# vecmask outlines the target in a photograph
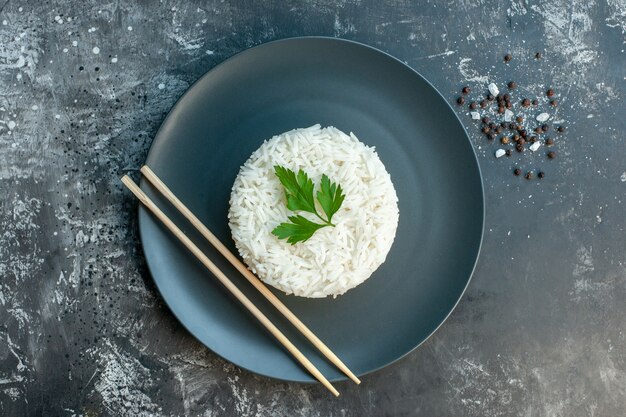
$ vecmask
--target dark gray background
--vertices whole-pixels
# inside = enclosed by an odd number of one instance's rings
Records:
[[[5,1],[0,9],[0,414],[66,416],[178,415],[227,416],[619,416],[626,412],[626,248],[624,196],[626,189],[625,107],[624,101],[626,3],[622,0],[591,3],[583,0],[454,2],[367,1],[261,2],[89,2]],[[567,133],[557,138],[557,159],[547,162],[544,151],[495,160],[496,145],[487,143],[469,117],[459,110],[476,148],[484,178],[487,206],[484,244],[473,281],[454,314],[428,342],[400,362],[364,378],[361,386],[338,383],[342,396],[335,400],[321,387],[277,382],[245,372],[216,357],[183,330],[163,305],[146,270],[137,237],[136,204],[117,179],[126,172],[136,175],[162,119],[177,98],[203,73],[232,54],[265,41],[297,35],[328,35],[357,40],[384,49],[418,70],[452,101],[465,83],[482,93],[487,82],[518,81],[520,95],[539,96],[549,85],[558,92],[559,107],[553,118],[569,126]],[[546,171],[545,180],[526,181],[510,174],[513,166]],[[507,66],[501,60],[508,51],[515,57]],[[540,61],[533,60],[535,50],[544,53]]]

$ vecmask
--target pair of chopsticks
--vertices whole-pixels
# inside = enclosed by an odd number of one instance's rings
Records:
[[[360,385],[360,381],[338,357],[303,323],[230,251],[215,236],[175,195],[158,177],[148,166],[144,165],[140,171],[144,176],[175,208],[179,210],[192,225],[279,311],[330,361],[356,383]],[[184,245],[248,310],[312,375],[336,396],[340,394],[323,375],[300,351],[250,300],[156,205],[139,187],[130,177],[124,175],[121,180],[126,186]]]

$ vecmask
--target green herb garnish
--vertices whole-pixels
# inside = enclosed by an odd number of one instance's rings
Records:
[[[312,181],[304,171],[300,169],[297,174],[292,170],[279,166],[274,166],[275,173],[284,187],[288,209],[292,211],[304,211],[313,214],[323,222],[322,224],[311,221],[300,215],[287,217],[291,223],[281,223],[271,232],[280,239],[286,239],[292,245],[298,242],[308,240],[318,229],[328,226],[336,227],[332,222],[332,217],[340,208],[345,198],[340,185],[335,184],[324,174],[321,180],[320,190],[316,194],[317,200],[327,218],[322,217],[317,211],[314,196],[314,185]]]

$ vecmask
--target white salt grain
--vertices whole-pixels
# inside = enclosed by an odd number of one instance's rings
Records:
[[[544,113],[539,114],[536,118],[536,120],[540,122],[544,122],[548,120],[550,116],[549,115],[549,114],[544,112]]]
[[[530,145],[529,149],[534,152],[538,150],[541,145],[542,144],[538,141],[536,142],[535,142],[531,145]]]
[[[504,115],[504,120],[508,122],[512,121],[513,113],[511,110],[506,109]]]
[[[488,85],[488,89],[491,94],[495,96],[496,96],[499,94],[499,90],[497,86],[493,83],[491,83]]]
[[[495,153],[496,158],[499,158],[505,155],[506,154],[505,150],[501,149],[498,149]]]
[[[472,119],[477,120],[481,119],[480,118],[480,114],[477,112],[470,112]]]

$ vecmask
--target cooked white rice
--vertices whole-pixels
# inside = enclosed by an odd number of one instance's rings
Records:
[[[307,297],[337,296],[362,283],[384,262],[395,237],[399,216],[396,193],[389,175],[374,149],[363,144],[352,133],[348,135],[333,127],[323,128],[316,124],[308,128],[289,131],[264,142],[251,156],[241,168],[233,186],[230,202],[229,223],[236,246],[247,265],[262,281],[287,293]],[[284,239],[280,240],[270,232],[294,213],[286,208],[284,189],[274,171],[275,164],[296,171],[303,169],[313,181],[317,192],[323,173],[342,187],[346,196],[341,208],[333,217],[334,227],[325,227],[316,231],[309,240],[291,245]],[[315,216],[304,212],[296,212],[315,222]]]

